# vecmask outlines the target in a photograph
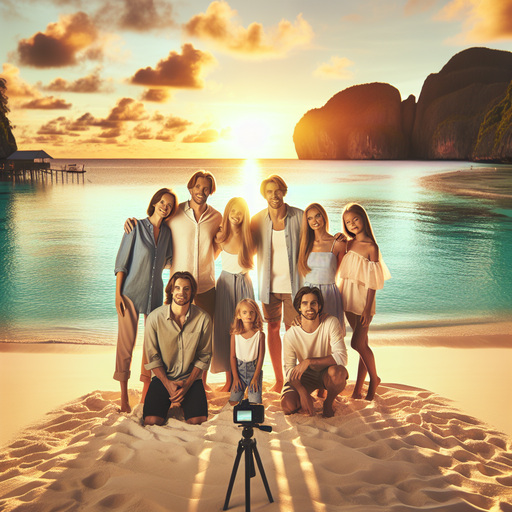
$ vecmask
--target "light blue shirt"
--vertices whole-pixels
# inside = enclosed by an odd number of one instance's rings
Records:
[[[271,273],[272,263],[272,233],[273,225],[267,208],[261,211],[254,216],[252,220],[253,234],[254,241],[257,247],[257,262],[259,293],[259,299],[262,303],[269,304],[270,300]],[[300,243],[300,236],[303,213],[301,209],[287,205],[287,213],[284,220],[285,224],[285,238],[291,283],[292,297],[292,301],[301,286],[302,278],[299,273],[297,266]]]
[[[158,241],[158,247],[155,243],[153,226],[148,218],[139,220],[130,234],[124,234],[117,256],[115,266],[115,274],[121,271],[126,273],[121,292],[130,299],[139,313],[143,313],[147,315],[153,310],[163,304],[163,290],[162,271],[166,266],[170,266],[172,259],[172,238],[170,229],[165,223],[161,223]]]

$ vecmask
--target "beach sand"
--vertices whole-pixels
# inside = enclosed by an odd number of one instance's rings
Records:
[[[353,510],[362,511],[454,510],[462,512],[475,510],[512,511],[512,354],[508,324],[447,329],[443,327],[408,332],[392,329],[372,332],[379,372],[383,379],[374,402],[349,399],[358,361],[353,351],[349,350],[350,384],[336,402],[334,419],[321,418],[321,399],[315,403],[319,414],[313,418],[297,414],[284,417],[279,406],[279,394],[268,392],[271,378],[265,377],[266,424],[273,426],[273,433],[255,431],[258,448],[275,502],[270,505],[258,471],[251,481],[252,510],[307,511]],[[114,347],[0,344],[0,423],[3,447],[0,451],[0,510],[31,512],[107,510],[134,511],[221,511],[242,430],[234,424],[227,393],[220,393],[218,384],[209,395],[210,419],[201,426],[190,426],[172,417],[164,427],[142,427],[139,386],[134,372],[131,382],[132,414],[120,414],[118,385],[112,379]],[[230,510],[245,510],[244,466],[241,462],[230,503]],[[474,337],[471,349],[455,348],[463,335]],[[136,348],[132,370],[140,365],[141,349]],[[223,375],[209,377],[220,383]]]

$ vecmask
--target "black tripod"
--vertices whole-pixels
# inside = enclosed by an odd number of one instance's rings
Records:
[[[252,439],[253,433],[253,426],[265,430],[271,431],[271,427],[255,425],[251,426],[244,425],[242,434],[243,438],[239,441],[236,458],[234,464],[227,492],[223,510],[227,510],[235,479],[240,460],[243,452],[245,452],[245,492],[246,512],[250,512],[250,479],[256,475],[254,463],[255,456],[258,466],[268,498],[271,503],[274,501],[268,484],[264,470],[257,448],[255,439]]]

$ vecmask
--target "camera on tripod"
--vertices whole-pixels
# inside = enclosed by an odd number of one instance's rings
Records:
[[[254,404],[250,403],[248,399],[244,399],[234,406],[233,411],[233,422],[238,424],[245,425],[249,426],[250,425],[260,424],[264,422],[264,406],[261,404]]]

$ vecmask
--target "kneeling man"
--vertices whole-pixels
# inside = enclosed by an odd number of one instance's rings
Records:
[[[192,424],[200,424],[207,420],[208,412],[207,400],[202,380],[202,373],[208,369],[211,356],[212,321],[209,315],[192,303],[197,290],[196,281],[189,272],[176,272],[171,278],[165,289],[166,299],[164,305],[151,312],[146,321],[144,341],[144,348],[148,362],[144,367],[154,373],[144,402],[143,417],[146,425],[164,425],[171,404],[181,404],[186,422]]]
[[[328,315],[320,322],[320,315],[324,303],[321,291],[316,287],[305,286],[300,289],[294,298],[294,307],[300,315],[301,325],[293,326],[286,332],[283,342],[283,349],[284,369],[287,382],[284,387],[281,399],[281,406],[285,414],[292,414],[302,409],[312,417],[315,413],[311,392],[317,389],[321,390],[326,389],[327,393],[323,408],[323,417],[330,417],[334,416],[333,402],[337,395],[345,388],[348,375],[345,365],[347,364],[347,352],[344,340],[344,330],[337,318]]]

